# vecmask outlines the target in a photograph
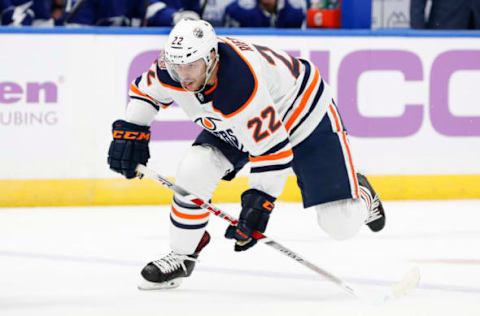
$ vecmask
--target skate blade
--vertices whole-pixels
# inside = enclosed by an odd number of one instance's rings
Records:
[[[140,290],[146,291],[157,290],[171,289],[179,287],[183,281],[182,278],[176,278],[178,279],[171,280],[167,282],[155,283],[157,282],[151,282],[146,280],[142,280],[142,282],[136,287]]]

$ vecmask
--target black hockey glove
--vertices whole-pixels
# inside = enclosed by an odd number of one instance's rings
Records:
[[[230,225],[227,229],[225,235],[226,239],[236,239],[237,241],[234,248],[235,251],[244,251],[255,245],[258,241],[251,236],[254,231],[265,232],[272,209],[273,211],[275,198],[264,192],[254,189],[249,189],[242,194],[241,198],[242,210],[240,214],[239,223],[235,226]]]
[[[150,130],[148,126],[141,126],[121,120],[116,120],[112,126],[112,131],[113,139],[110,145],[108,153],[108,162],[110,169],[123,175],[128,179],[136,178],[136,172],[135,170],[138,164],[146,164],[150,157],[148,144],[150,139]]]

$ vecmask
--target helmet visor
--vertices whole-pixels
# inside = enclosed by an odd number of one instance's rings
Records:
[[[170,62],[166,58],[165,63],[167,70],[172,78],[173,79],[178,82],[188,90],[192,90],[190,88],[186,88],[187,86],[189,87],[195,83],[202,84],[202,86],[205,82],[207,65],[203,59],[199,59],[193,62],[184,64],[174,63]],[[194,85],[197,86],[197,84]]]

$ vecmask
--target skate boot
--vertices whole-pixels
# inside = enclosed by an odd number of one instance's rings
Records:
[[[146,265],[141,272],[143,278],[142,283],[137,287],[141,290],[148,290],[169,289],[178,287],[182,283],[183,279],[190,276],[194,268],[199,254],[204,247],[209,243],[210,239],[209,232],[205,231],[194,253],[190,255],[178,254],[172,251],[167,255],[160,259],[151,262]]]
[[[383,229],[385,225],[385,214],[384,209],[379,197],[376,193],[366,177],[359,173],[357,173],[358,181],[360,186],[361,196],[366,202],[369,207],[369,213],[367,218],[365,222],[370,229],[374,232],[377,232]]]

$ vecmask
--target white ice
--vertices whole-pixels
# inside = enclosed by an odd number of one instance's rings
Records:
[[[480,315],[480,201],[471,201],[386,202],[387,225],[384,231],[374,234],[366,227],[352,240],[340,242],[329,239],[318,227],[313,212],[302,208],[299,204],[278,203],[266,234],[289,247],[324,269],[349,282],[355,289],[375,296],[383,293],[411,267],[419,266],[422,276],[419,289],[400,299],[379,305],[351,297],[335,285],[267,246],[260,244],[245,253],[234,253],[232,242],[222,238],[227,223],[212,215],[208,229],[213,237],[211,243],[202,253],[196,270],[178,289],[148,292],[136,290],[141,268],[149,261],[168,251],[168,206],[93,207],[77,208],[14,208],[0,209],[0,315],[89,315],[148,315],[242,316],[249,315],[275,316],[282,315],[400,315],[405,316],[422,315]],[[238,215],[238,204],[219,204],[221,208],[234,215]]]

